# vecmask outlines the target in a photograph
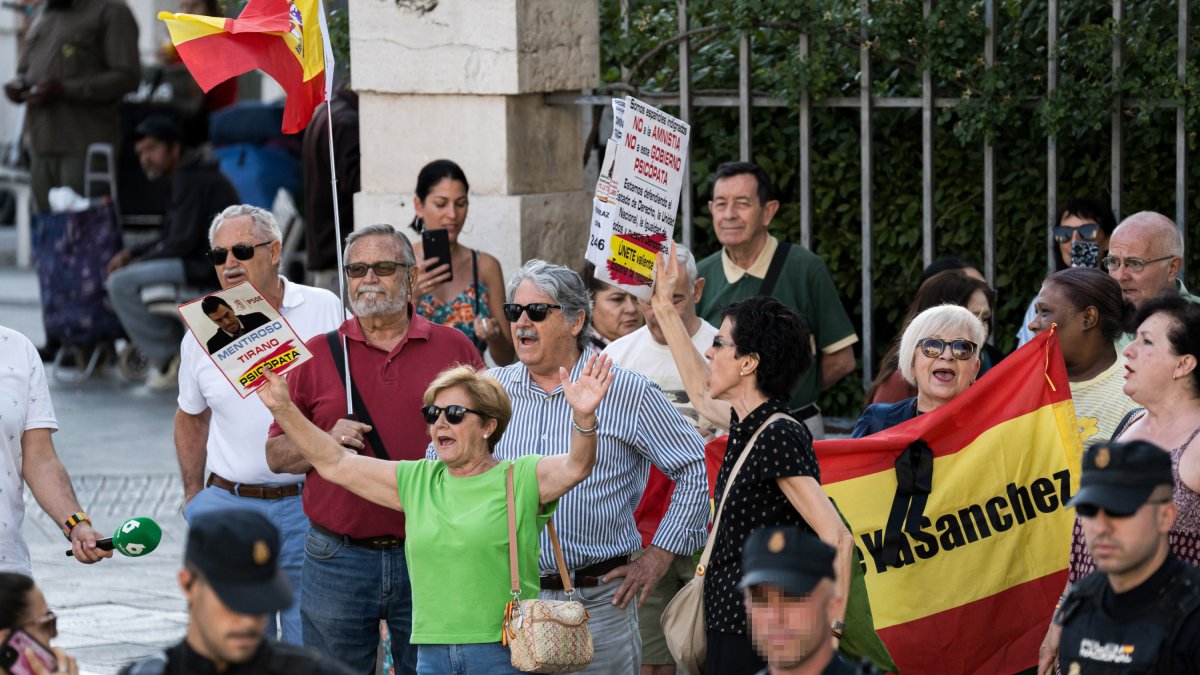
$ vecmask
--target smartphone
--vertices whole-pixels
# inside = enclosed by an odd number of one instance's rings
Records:
[[[1096,242],[1080,241],[1072,241],[1070,251],[1070,263],[1072,267],[1099,268],[1099,246]]]
[[[36,658],[47,672],[54,672],[58,670],[56,657],[50,649],[39,642],[22,629],[14,629],[10,635],[0,647],[0,668],[13,675],[36,675],[25,653],[26,648],[31,648]]]
[[[437,258],[438,262],[435,266],[451,263],[449,236],[446,229],[427,229],[422,230],[422,246],[425,259]],[[451,265],[450,276],[446,281],[453,281],[453,271]]]

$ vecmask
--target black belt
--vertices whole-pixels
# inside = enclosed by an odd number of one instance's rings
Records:
[[[314,522],[310,522],[311,528],[327,536],[338,539],[347,544],[377,550],[393,549],[404,545],[404,538],[393,535],[384,535],[356,538],[336,532]]]
[[[795,418],[802,421],[815,416],[821,414],[819,407],[814,403],[811,403],[800,408],[791,411],[791,415]]]
[[[212,472],[208,479],[206,485],[221,488],[236,496],[258,499],[274,500],[301,495],[302,484],[279,486],[271,486],[236,483],[228,480]]]
[[[616,557],[585,567],[574,570],[573,579],[575,588],[586,588],[595,587],[601,584],[600,577],[616,568],[628,564],[630,559],[628,555]],[[540,577],[540,585],[542,590],[564,590],[562,576],[558,573]]]

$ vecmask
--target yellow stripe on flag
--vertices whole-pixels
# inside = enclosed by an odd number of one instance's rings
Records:
[[[883,533],[897,486],[896,471],[886,471],[823,486],[854,528],[854,544],[861,550],[877,630],[898,625],[988,597],[1006,589],[1066,569],[1074,514],[1064,506],[1064,497],[1075,494],[1079,481],[1068,468],[1079,466],[1080,449],[1072,401],[1065,400],[999,424],[986,431],[959,452],[934,459],[933,490],[923,511],[922,532],[907,536],[908,547],[902,547],[900,568],[884,564]],[[1001,561],[988,566],[987,560]]]
[[[157,16],[166,23],[172,43],[177,46],[187,41],[225,32],[226,19],[222,17],[212,17],[184,14],[175,14],[168,12],[160,12]]]

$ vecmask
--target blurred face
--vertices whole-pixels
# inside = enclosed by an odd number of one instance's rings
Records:
[[[571,367],[579,357],[576,336],[582,331],[583,323],[582,315],[572,323],[568,322],[560,309],[550,309],[544,320],[537,322],[531,320],[527,312],[523,312],[511,326],[517,358],[535,374],[547,376],[555,373],[559,367]],[[515,290],[512,302],[523,306],[535,303],[558,304],[547,294],[543,292],[529,280],[525,280]]]
[[[231,308],[220,304],[215,312],[207,315],[219,328],[227,333],[233,334],[238,332],[241,327],[241,322]]]
[[[178,143],[168,143],[152,137],[144,137],[136,142],[135,150],[142,168],[149,179],[153,180],[171,174],[177,164],[182,151],[182,146]]]
[[[676,311],[689,331],[693,331],[698,323],[698,318],[695,307],[701,296],[704,283],[704,279],[698,279],[693,285],[684,274],[677,279],[672,296],[672,303]],[[638,304],[645,318],[648,329],[653,339],[659,344],[666,345],[666,339],[659,325],[653,309],[650,303],[639,300]]]
[[[1109,256],[1125,261],[1132,258],[1145,262],[1144,268],[1139,272],[1132,272],[1124,263],[1114,270],[1110,265],[1109,274],[1120,284],[1125,300],[1137,307],[1144,301],[1158,296],[1174,287],[1174,282],[1182,261],[1177,257],[1171,257],[1164,260],[1158,260],[1169,254],[1161,250],[1152,236],[1148,236],[1147,229],[1126,228],[1114,232],[1109,248]]]
[[[395,274],[380,276],[372,267],[362,278],[347,277],[349,304],[354,315],[361,318],[395,316],[407,313],[411,286],[415,279],[417,267],[397,267]],[[402,254],[388,236],[369,236],[355,242],[348,252],[346,264],[361,263],[370,265],[380,262],[390,261],[400,263],[404,262]]]
[[[946,344],[939,355],[931,356],[923,349],[919,341],[915,351],[912,369],[918,392],[918,407],[923,412],[928,412],[949,402],[963,392],[976,379],[980,366],[978,346],[968,359],[955,358],[955,350]],[[940,331],[925,337],[939,339],[945,342],[971,339],[964,335],[952,335],[945,331]]]
[[[708,204],[713,221],[715,233],[722,246],[729,247],[743,246],[765,240],[768,226],[779,206],[777,200],[761,204],[757,192],[758,186],[756,178],[750,174],[740,174],[718,180],[714,186],[712,199]]]
[[[424,201],[414,197],[414,205],[417,215],[423,219],[427,228],[446,229],[451,242],[456,242],[467,217],[469,202],[466,186],[460,181],[446,178],[434,185]]]
[[[779,669],[791,669],[800,667],[822,651],[823,645],[830,645],[828,627],[830,623],[829,606],[833,593],[831,582],[824,580],[807,596],[799,597],[786,594],[776,587],[765,585],[748,588],[744,592],[744,600],[753,642],[758,652],[770,666]]]
[[[634,296],[615,286],[605,285],[594,294],[592,322],[597,332],[606,340],[611,342],[640,328],[643,320]]]
[[[1134,340],[1125,348],[1126,368],[1124,393],[1143,406],[1148,402],[1154,402],[1160,395],[1171,391],[1169,385],[1181,382],[1186,386],[1196,365],[1196,359],[1190,355],[1180,356],[1173,353],[1168,334],[1176,325],[1175,321],[1163,313],[1156,313],[1147,318],[1137,329]]]
[[[1166,535],[1175,519],[1176,507],[1170,495],[1170,489],[1165,487],[1155,491],[1148,502],[1144,504],[1132,515],[1125,517],[1112,516],[1100,508],[1092,517],[1079,516],[1086,543],[1098,570],[1106,574],[1116,576],[1137,575],[1150,565],[1161,548],[1166,546]]]
[[[450,468],[457,468],[489,455],[485,434],[489,435],[495,430],[496,422],[473,413],[466,413],[459,424],[451,424],[443,412],[434,424],[429,425],[428,431],[439,459]],[[464,387],[456,386],[439,392],[434,400],[434,405],[443,408],[454,405],[477,410],[475,402]]]
[[[971,297],[966,308],[977,316],[986,329],[990,324],[992,314],[990,302],[986,293],[981,290],[977,290]]]
[[[190,619],[187,637],[188,644],[200,654],[213,661],[222,670],[229,665],[244,663],[251,660],[264,638],[268,616],[240,614],[229,609],[220,599],[204,579],[195,576],[187,570],[182,570],[179,579],[189,606]]]
[[[249,281],[260,290],[271,288],[278,277],[281,249],[281,244],[277,241],[272,242],[267,246],[257,246],[253,248],[254,254],[249,260],[238,260],[232,250],[233,246],[240,244],[254,246],[263,242],[254,231],[254,221],[249,215],[225,219],[217,228],[213,236],[212,247],[227,249],[224,263],[216,266],[215,270],[222,288],[228,288],[244,281]]]
[[[710,396],[717,399],[728,400],[743,380],[741,373],[751,357],[747,355],[737,357],[732,335],[733,322],[727,317],[724,318],[712,345],[705,353],[710,373],[707,383]]]

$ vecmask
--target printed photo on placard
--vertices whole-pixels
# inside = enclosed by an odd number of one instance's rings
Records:
[[[207,352],[241,397],[245,398],[266,381],[262,374],[263,367],[268,366],[280,374],[311,358],[311,354],[287,322],[250,282],[243,282],[177,307],[190,333]]]

